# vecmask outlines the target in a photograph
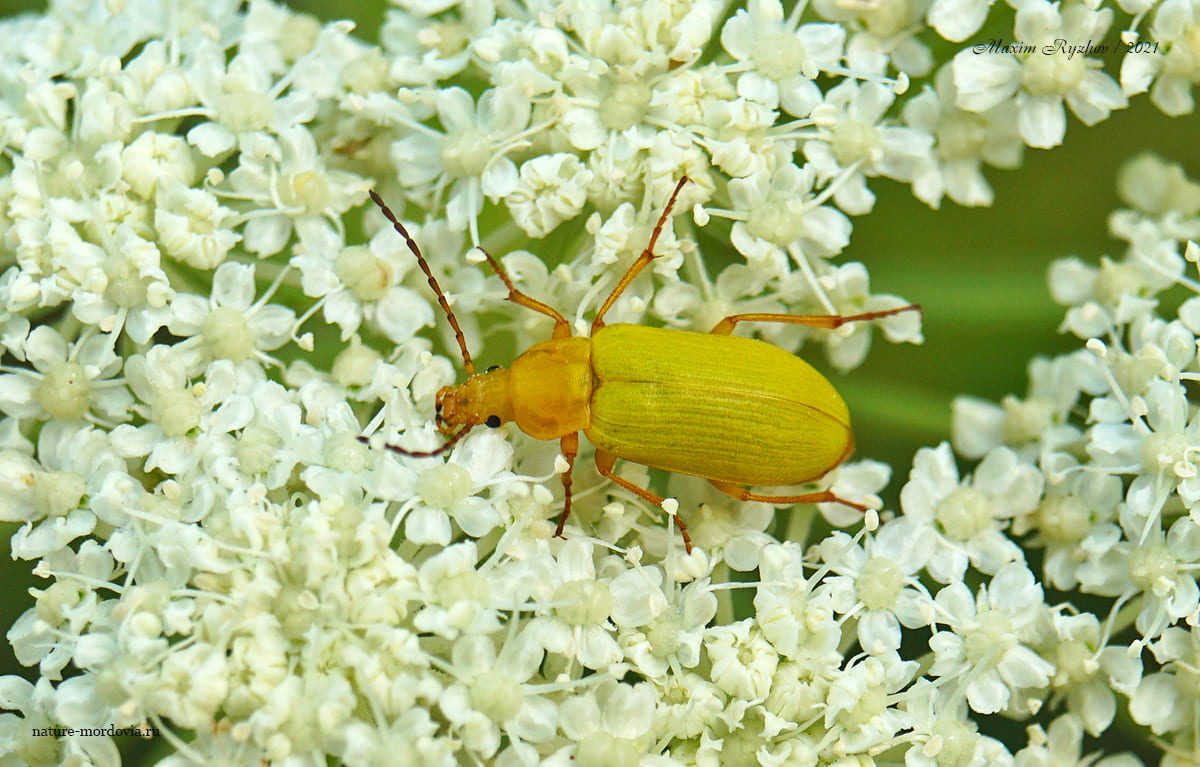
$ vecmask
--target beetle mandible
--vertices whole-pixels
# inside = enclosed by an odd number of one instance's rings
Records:
[[[436,450],[420,452],[387,445],[390,450],[411,457],[432,457],[446,452],[477,424],[495,428],[512,420],[527,435],[542,440],[558,439],[568,467],[562,476],[565,504],[554,535],[562,538],[572,501],[572,473],[582,431],[595,448],[595,466],[601,475],[662,509],[666,499],[613,473],[617,458],[660,469],[702,477],[734,499],[780,505],[833,501],[865,512],[867,506],[839,498],[830,489],[794,495],[766,495],[750,492],[746,487],[796,485],[818,479],[848,458],[854,447],[847,405],[828,380],[801,359],[764,341],[730,335],[739,322],[780,322],[827,329],[921,309],[916,305],[852,315],[735,314],[722,319],[708,334],[627,324],[606,325],[603,317],[636,276],[655,258],[654,246],[688,177],[676,185],[645,247],[597,311],[589,337],[572,337],[569,323],[556,309],[517,290],[497,258],[479,248],[508,290],[507,300],[552,318],[555,324],[549,340],[532,345],[506,369],[495,367],[477,374],[461,329],[416,242],[376,192],[369,195],[414,254],[457,338],[469,379],[441,389],[436,396],[436,423],[448,440]],[[692,546],[685,523],[671,510],[688,552]]]

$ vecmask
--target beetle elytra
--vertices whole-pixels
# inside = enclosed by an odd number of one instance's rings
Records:
[[[388,444],[386,448],[413,458],[443,454],[479,423],[494,428],[512,420],[527,435],[542,440],[558,439],[568,469],[563,473],[564,505],[554,536],[561,537],[572,508],[572,473],[582,431],[595,448],[595,465],[600,475],[662,509],[666,499],[613,473],[617,458],[668,471],[700,476],[734,499],[780,505],[834,501],[865,512],[866,506],[839,498],[830,489],[794,495],[766,495],[750,492],[747,487],[795,485],[818,479],[849,457],[853,444],[848,408],[833,386],[806,362],[769,343],[730,334],[739,322],[780,322],[831,330],[849,322],[872,320],[921,309],[916,305],[852,315],[737,314],[722,319],[708,334],[627,324],[605,325],[604,316],[633,279],[654,259],[654,246],[687,179],[683,176],[674,189],[645,247],[597,311],[589,337],[572,337],[569,323],[557,310],[517,290],[497,258],[479,248],[508,290],[507,300],[552,318],[555,324],[550,339],[530,346],[508,369],[496,368],[477,374],[455,316],[415,241],[374,191],[369,194],[416,257],[454,331],[469,379],[442,389],[436,396],[436,423],[448,440],[436,450],[419,453]],[[682,518],[671,512],[690,554],[691,541]]]

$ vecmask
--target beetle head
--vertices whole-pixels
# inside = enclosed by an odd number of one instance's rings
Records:
[[[513,419],[512,407],[509,392],[508,370],[494,366],[484,373],[470,376],[464,383],[443,387],[438,393],[436,399],[436,419],[439,430],[445,434],[450,434],[462,428],[482,424],[495,428]]]

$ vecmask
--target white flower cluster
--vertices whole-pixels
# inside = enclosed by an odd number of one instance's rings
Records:
[[[997,407],[965,400],[957,410],[959,452],[984,460],[963,478],[947,445],[921,452],[902,496],[902,514],[861,519],[830,503],[824,517],[859,531],[820,536],[810,508],[773,536],[771,506],[734,502],[693,477],[668,480],[697,546],[691,555],[638,497],[577,471],[573,520],[560,541],[557,447],[501,430],[468,435],[446,460],[398,457],[360,444],[359,434],[380,432],[417,451],[434,448],[433,396],[456,372],[418,331],[445,322],[410,251],[366,200],[374,187],[408,220],[474,351],[512,336],[519,348],[549,335],[545,316],[492,310],[506,292],[463,257],[469,243],[497,252],[520,288],[585,322],[639,253],[679,176],[696,225],[724,218],[739,261],[710,276],[696,242],[664,228],[654,261],[607,316],[704,332],[736,312],[858,313],[904,306],[900,297],[871,294],[863,265],[836,262],[879,177],[900,181],[925,203],[990,204],[981,165],[1017,166],[1023,147],[1060,143],[1066,106],[1090,124],[1144,90],[1168,114],[1191,112],[1199,7],[1187,0],[1122,4],[1156,34],[1161,51],[1122,68],[1120,87],[1085,53],[964,52],[935,68],[936,37],[964,41],[984,23],[989,3],[827,0],[793,6],[762,0],[730,13],[717,0],[505,3],[408,0],[389,12],[377,46],[265,0],[57,0],[47,12],[0,22],[0,522],[16,523],[10,551],[47,582],[6,638],[37,679],[0,678],[0,765],[118,765],[111,728],[154,727],[165,764],[530,765],[907,765],[911,767],[1094,763],[1082,741],[1112,723],[1119,697],[1181,766],[1197,759],[1197,629],[1196,416],[1185,394],[1199,375],[1200,298],[1186,301],[1173,322],[1155,318],[1156,294],[1186,278],[1181,243],[1197,237],[1197,185],[1153,158],[1132,166],[1121,186],[1135,211],[1113,217],[1114,231],[1131,244],[1124,261],[1056,266],[1053,283],[1088,351],[1033,366],[1032,396]],[[1016,35],[1036,45],[1108,30],[1111,8],[1013,1]],[[867,355],[871,325],[820,334],[790,325],[754,329],[789,350],[811,336],[842,369]],[[1111,600],[1107,618],[1050,603],[1025,554],[1042,548],[1047,584]],[[886,484],[891,469],[868,460],[829,475],[839,497],[871,496]],[[1000,743],[978,725],[991,713],[1033,720],[1025,748]],[[878,323],[891,341],[921,340],[910,312]],[[650,484],[643,467],[623,466],[625,479]],[[1141,764],[1117,754],[1104,767]]]
[[[1007,398],[999,405],[962,397],[955,405],[955,446],[966,457],[985,456],[979,471],[998,454],[1006,456],[1010,478],[1020,472],[1045,478],[1045,487],[1039,502],[997,511],[1029,550],[1041,553],[1045,584],[1055,589],[1103,598],[1107,616],[1058,614],[1054,619],[1074,624],[1048,656],[1058,667],[1052,684],[1080,720],[1071,726],[1096,736],[1112,722],[1118,695],[1126,702],[1130,717],[1163,739],[1166,765],[1196,764],[1200,698],[1195,662],[1200,656],[1200,594],[1195,575],[1200,563],[1200,417],[1188,394],[1200,377],[1200,281],[1186,274],[1200,259],[1200,184],[1186,177],[1181,168],[1147,153],[1131,160],[1122,171],[1118,192],[1127,206],[1109,219],[1112,236],[1128,244],[1123,256],[1092,266],[1076,258],[1059,261],[1050,270],[1050,286],[1056,300],[1069,307],[1062,327],[1086,342],[1085,348],[1053,359],[1037,359],[1031,364],[1028,396]],[[1180,303],[1167,292],[1178,285],[1191,295]]]

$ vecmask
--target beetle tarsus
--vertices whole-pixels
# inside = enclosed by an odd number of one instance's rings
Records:
[[[676,514],[672,514],[674,521],[678,527],[685,545],[685,551],[689,556],[692,552],[692,543],[686,526],[681,518]]]

